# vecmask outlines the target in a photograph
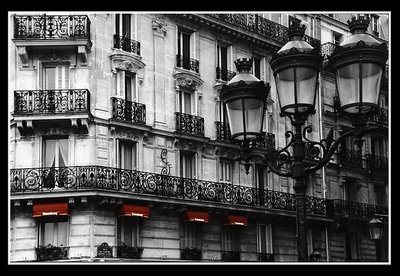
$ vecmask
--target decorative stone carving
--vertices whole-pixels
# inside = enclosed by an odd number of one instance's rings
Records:
[[[157,16],[152,22],[152,26],[153,30],[160,34],[165,35],[167,32],[166,23],[164,22],[164,18],[161,16]]]
[[[122,70],[131,72],[137,74],[139,81],[143,81],[144,77],[144,68],[146,65],[140,60],[142,59],[140,56],[130,53],[125,52],[119,49],[114,49],[114,53],[110,56],[111,60],[111,71],[116,74],[118,70]]]
[[[173,75],[175,79],[176,83],[176,90],[178,90],[183,87],[193,91],[199,90],[200,86],[203,84],[203,80],[202,80],[197,76],[193,74],[187,73],[178,72]]]

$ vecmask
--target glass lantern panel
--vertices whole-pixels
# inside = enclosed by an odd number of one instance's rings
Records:
[[[311,68],[300,67],[295,69],[296,71],[297,94],[297,103],[310,105],[314,106],[315,95],[316,91],[317,79],[318,72]],[[301,110],[301,107],[299,111],[301,112],[307,110]]]
[[[382,67],[376,64],[370,63],[362,63],[362,98],[363,102],[370,103],[378,105],[380,86],[382,75]]]
[[[378,240],[382,238],[382,229],[379,227],[374,227],[369,229],[370,237],[373,240]]]
[[[277,72],[275,80],[276,82],[276,87],[278,95],[281,108],[281,110],[284,110],[288,105],[292,105],[295,104],[294,93],[294,72],[293,68],[289,68],[278,73]]]
[[[234,135],[239,133],[243,133],[244,129],[243,128],[243,118],[242,107],[242,103],[241,99],[237,99],[229,102],[227,102],[226,106],[229,125],[230,125],[231,135]],[[238,139],[240,139],[239,136]]]
[[[262,129],[262,125],[264,114],[264,103],[262,100],[258,99],[251,99],[247,98],[249,99],[244,99],[245,117],[245,122],[247,139],[253,139],[257,137],[256,133],[257,134],[261,134]],[[249,133],[254,133],[252,134],[247,134]]]
[[[360,99],[359,86],[359,75],[360,77],[359,68],[359,63],[355,64],[351,64],[341,68],[336,71],[336,80],[340,101],[342,107],[352,104],[353,105],[358,103]],[[356,107],[348,108],[344,111],[351,113],[358,113],[358,106],[354,106]]]

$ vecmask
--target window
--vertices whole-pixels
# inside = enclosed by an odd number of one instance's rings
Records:
[[[219,169],[220,175],[219,180],[224,182],[228,182],[232,183],[232,174],[233,162],[229,160],[225,160],[223,159],[221,160],[220,161],[220,171]]]
[[[63,167],[67,166],[68,162],[68,156],[69,152],[68,147],[68,138],[44,138],[43,143],[43,150],[44,148],[43,157],[43,167]]]
[[[125,72],[125,99],[128,101],[134,101],[136,98],[136,74],[129,72]]]
[[[232,61],[231,63],[232,46],[228,46],[219,44],[217,46],[217,79],[228,81],[232,78],[234,74],[235,73],[231,71]]]
[[[313,236],[313,232],[311,228],[307,229],[307,251],[309,257],[314,251],[314,245]]]
[[[386,208],[387,204],[386,191],[386,187],[384,186],[374,186],[375,196],[375,204],[379,206],[385,206]]]
[[[181,249],[188,248],[201,248],[201,227],[202,227],[201,223],[195,222],[188,222],[186,221],[181,223],[181,237],[180,241]]]
[[[272,237],[272,228],[271,224],[257,224],[257,252],[263,254],[272,254],[273,252]]]
[[[378,21],[379,23],[379,16],[375,15],[371,15],[371,22],[370,22],[372,33],[373,31],[374,35],[379,36]]]
[[[127,217],[123,216],[118,218],[117,225],[118,232],[117,237],[118,244],[124,243],[125,245],[132,246],[140,246],[140,219],[135,217]]]
[[[47,64],[43,64],[42,77],[42,89],[45,90],[68,89],[69,89],[69,79],[70,81],[69,72],[69,66],[67,65]]]
[[[334,32],[332,32],[332,43],[335,45],[339,45],[341,43],[342,35],[342,34]]]
[[[39,245],[45,246],[50,244],[54,246],[64,247],[68,247],[68,216],[52,216],[48,217],[41,217],[39,224]]]
[[[253,63],[252,67],[253,71],[253,75],[254,75],[259,79],[261,80],[261,74],[260,76],[261,69],[261,65],[260,58],[253,57]]]
[[[119,165],[118,163],[119,168],[124,169],[134,170],[137,168],[137,164],[136,160],[137,156],[136,147],[136,143],[131,141],[122,140],[118,140],[118,147],[119,159],[118,157]]]
[[[179,93],[179,112],[191,115],[195,114],[194,113],[194,108],[192,108],[192,98],[194,94],[190,91],[180,90]]]
[[[180,165],[181,177],[188,178],[195,178],[195,167],[196,169],[195,162],[195,153],[187,152],[181,152],[180,155]]]
[[[347,233],[349,234],[345,234],[345,256],[347,261],[353,261],[358,260],[358,247],[357,234],[355,233]]]
[[[235,226],[224,226],[226,225],[222,226],[222,235],[221,239],[222,243],[222,251],[227,252],[239,252],[240,250],[240,240],[239,229]]]
[[[178,57],[177,62],[177,67],[180,67],[189,70],[193,69],[191,65],[190,58],[192,57],[191,54],[191,33],[185,30],[179,29],[178,32],[178,36],[177,47],[178,45],[177,53]]]
[[[117,35],[127,39],[131,39],[131,32],[132,34],[131,27],[131,15],[129,14],[116,14],[115,19],[116,36]]]

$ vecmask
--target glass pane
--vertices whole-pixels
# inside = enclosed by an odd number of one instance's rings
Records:
[[[49,244],[56,245],[54,239],[54,234],[55,226],[54,222],[48,222],[44,224],[44,230],[43,245],[47,245]]]
[[[267,243],[266,236],[266,229],[265,225],[259,225],[259,238],[260,244],[259,253],[267,253],[266,247]]]
[[[123,223],[123,242],[128,245],[132,246],[132,220],[130,219],[124,218]]]
[[[340,101],[342,107],[347,106],[345,105],[351,104],[358,103],[360,99],[359,98],[359,64],[351,64],[341,68],[337,70],[336,75],[336,80]],[[347,112],[354,113],[358,112],[358,108],[356,107],[354,108],[350,108],[346,110]]]
[[[281,108],[281,109],[285,109],[286,105],[291,105],[295,103],[294,94],[294,73],[293,69],[288,69],[277,73],[277,74],[275,79],[278,96]],[[293,112],[293,108],[289,111]]]
[[[126,74],[125,77],[125,92],[126,100],[131,101],[132,101],[132,80],[131,76]]]
[[[58,162],[58,166],[61,167],[66,166],[68,163],[68,139],[59,139],[58,142],[59,147]]]
[[[49,140],[44,140],[44,151],[45,149],[44,156],[44,163],[43,161],[44,167],[53,167],[55,164],[55,158],[56,140],[52,139],[47,139]]]
[[[243,121],[242,106],[242,102],[239,98],[238,100],[234,100],[227,103],[226,106],[229,123],[232,136],[233,135],[244,132],[243,131]],[[243,137],[237,137],[237,139],[243,139]]]
[[[57,227],[57,234],[58,238],[57,240],[58,246],[68,246],[67,235],[67,227],[68,223],[66,222],[58,222]]]
[[[317,71],[314,70],[310,68],[296,68],[297,93],[297,102],[300,103],[314,105],[314,101],[315,97],[317,80]],[[300,111],[304,111],[302,110],[300,109]]]
[[[54,67],[45,67],[45,85],[44,89],[47,90],[52,90],[56,89],[56,76],[55,78],[56,72],[56,68]]]
[[[262,125],[261,125],[264,119],[263,117],[264,107],[264,102],[258,99],[244,99],[244,104],[246,112],[245,114],[246,128],[246,133],[261,133],[262,129]],[[248,135],[248,138],[256,138],[256,135]]]
[[[184,109],[183,113],[187,114],[191,114],[191,93],[189,93],[183,92],[184,96]]]
[[[374,104],[378,104],[379,95],[381,78],[382,76],[382,67],[379,66],[375,64],[369,63],[366,63],[362,64],[362,76],[363,102],[373,103]]]

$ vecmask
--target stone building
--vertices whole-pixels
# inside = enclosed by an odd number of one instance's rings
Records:
[[[234,60],[252,57],[252,74],[271,85],[264,127],[265,135],[257,141],[257,146],[266,153],[286,146],[285,132],[293,129],[288,119],[280,116],[275,86],[268,59],[286,43],[289,21],[298,20],[307,25],[305,40],[315,47],[320,47],[325,63],[334,47],[350,34],[346,22],[352,14],[291,14],[269,13],[258,14],[164,13],[37,13],[9,13],[9,105],[10,117],[9,142],[10,193],[9,246],[9,262],[46,261],[62,262],[87,261],[133,262],[155,261],[248,262],[297,262],[295,200],[292,179],[274,175],[261,163],[253,162],[248,175],[241,163],[235,159],[239,153],[239,146],[230,141],[230,133],[219,96],[220,90],[236,73]],[[342,145],[330,165],[308,178],[308,254],[319,252],[322,261],[336,262],[353,261],[372,262],[376,260],[376,246],[368,236],[367,223],[375,213],[387,215],[390,191],[388,176],[388,69],[381,88],[381,111],[370,120],[383,129],[380,133],[366,136],[362,154],[355,151],[351,139]],[[329,68],[324,67],[321,73],[316,115],[308,117],[307,125],[313,127],[307,138],[318,142],[325,137],[332,126],[336,136],[351,126],[350,122],[338,117],[335,111],[337,101],[334,77]],[[388,14],[372,14],[369,33],[379,40],[388,41]],[[389,240],[386,234],[382,254],[387,261]],[[306,162],[316,162],[311,154]]]

